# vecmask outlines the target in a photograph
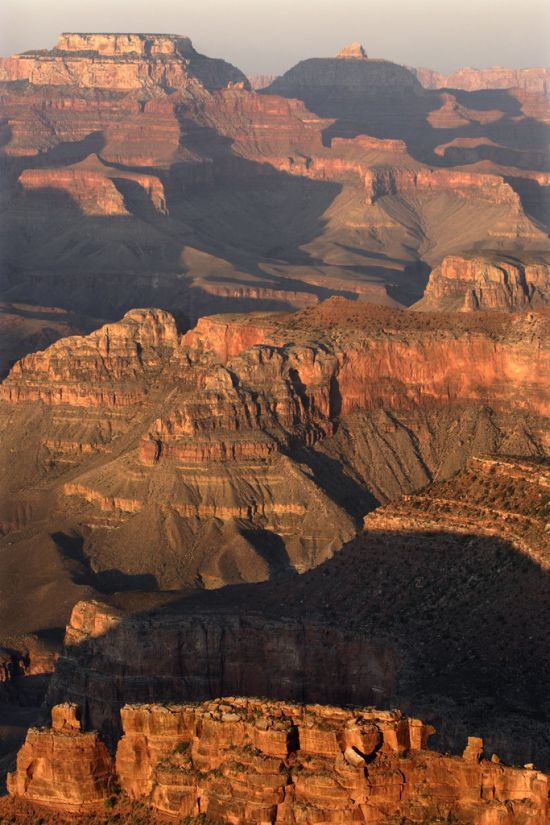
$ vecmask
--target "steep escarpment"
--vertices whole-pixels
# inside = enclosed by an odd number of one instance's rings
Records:
[[[241,617],[232,609],[208,608],[208,601],[182,607],[177,603],[143,615],[130,615],[126,610],[95,601],[82,601],[74,606],[66,632],[64,654],[58,662],[48,695],[48,703],[67,700],[82,704],[84,722],[89,727],[101,730],[111,742],[120,732],[120,708],[128,702],[200,700],[222,694],[257,695],[284,699],[356,704],[389,701],[394,691],[398,663],[394,651],[382,641],[351,631],[344,632],[323,622],[296,617],[284,619],[266,614],[260,610],[243,610]]]
[[[36,85],[59,86],[71,86],[76,83],[82,88],[106,88],[128,90],[159,86],[171,88],[185,88],[197,80],[208,88],[222,88],[231,83],[241,83],[246,87],[249,83],[240,71],[224,61],[211,59],[197,53],[189,38],[175,35],[65,33],[60,36],[54,49],[33,51],[2,60],[0,67],[0,81],[24,81]]]
[[[261,580],[288,570],[305,571],[326,559],[355,534],[360,519],[371,507],[458,469],[472,451],[539,453],[545,451],[544,418],[548,411],[545,313],[509,319],[505,316],[435,316],[399,312],[333,299],[317,308],[291,316],[213,317],[181,338],[171,315],[159,310],[136,310],[86,337],[65,339],[17,363],[2,386],[5,444],[11,459],[5,463],[2,527],[4,534],[47,529],[63,546],[68,540],[82,568],[82,583],[105,588],[143,575],[152,587],[215,587],[225,583]]]
[[[364,530],[332,558],[301,576],[285,575],[265,583],[199,593],[151,595],[146,609],[142,600],[111,596],[111,604],[85,601],[75,606],[68,626],[64,649],[50,687],[49,703],[69,700],[82,705],[86,723],[113,737],[119,729],[119,711],[123,702],[184,701],[232,693],[331,703],[374,703],[385,707],[396,705],[436,726],[438,748],[458,753],[467,735],[484,736],[488,747],[510,762],[549,765],[547,689],[550,679],[547,625],[549,616],[548,479],[547,462],[481,455],[452,477],[371,512],[364,521]]]
[[[427,749],[427,740],[433,729],[396,711],[380,711],[370,708],[345,709],[318,705],[296,705],[235,698],[226,698],[200,705],[127,705],[122,711],[124,734],[118,744],[115,765],[122,794],[145,804],[150,811],[172,817],[225,822],[355,822],[384,823],[397,816],[423,822],[430,816],[460,817],[460,822],[475,823],[496,816],[512,823],[525,823],[548,814],[548,776],[536,770],[507,768],[494,755],[491,761],[483,757],[483,741],[471,737],[462,757],[443,756]],[[59,721],[75,708],[60,705],[52,710],[52,730],[31,731],[18,757],[17,769],[9,779],[10,792],[20,800],[43,801],[61,811],[90,808],[100,795],[114,808],[125,802],[111,796],[104,777],[108,770],[98,770],[96,752],[90,748],[89,734],[63,732]],[[82,749],[79,765],[69,763],[60,783],[55,785],[55,756],[44,752],[53,740],[60,751],[80,741]],[[81,780],[77,789],[73,781],[88,770],[97,773],[97,787],[92,791]],[[36,782],[29,764],[42,767],[43,780]]]
[[[484,257],[470,257],[448,256],[431,273],[422,299],[414,309],[466,311],[485,309],[514,310],[546,305],[549,301],[548,284],[550,284],[548,263],[543,260],[524,263],[512,260],[499,259],[497,255]]]

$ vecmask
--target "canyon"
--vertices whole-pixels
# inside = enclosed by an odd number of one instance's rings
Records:
[[[188,37],[161,35],[116,35],[63,33],[54,49],[33,51],[0,60],[1,169],[4,182],[0,297],[17,316],[47,306],[81,319],[78,331],[88,332],[96,318],[113,321],[135,306],[157,306],[173,313],[189,329],[200,316],[218,311],[296,310],[335,295],[391,306],[409,306],[421,300],[430,273],[449,255],[484,260],[510,256],[521,265],[548,266],[548,101],[532,87],[475,91],[426,89],[406,67],[369,57],[358,43],[342,51],[339,57],[305,60],[255,93],[244,74],[224,61],[198,54]],[[1,325],[14,359],[26,351],[17,348],[10,318]]]
[[[377,59],[357,41],[330,58],[305,58],[282,75],[249,77],[224,60],[201,55],[184,35],[64,33],[54,46],[0,59],[0,345],[0,771],[9,795],[0,797],[0,819],[17,825],[209,823],[368,824],[538,825],[549,820],[549,638],[550,199],[548,69],[465,69],[446,76]]]
[[[2,483],[5,494],[0,513],[3,535],[49,535],[82,565],[82,582],[109,587],[139,577],[153,588],[206,587],[261,580],[286,570],[305,571],[325,560],[356,533],[358,519],[375,506],[455,471],[473,451],[542,455],[548,446],[545,419],[548,414],[548,310],[517,315],[471,313],[453,320],[442,314],[410,313],[334,298],[293,315],[273,314],[204,317],[195,329],[181,335],[172,315],[163,310],[135,310],[85,337],[68,337],[16,363],[0,388],[3,414]]]
[[[120,733],[119,709],[126,703],[202,700],[225,693],[334,704],[391,704],[438,727],[439,747],[455,750],[469,733],[480,735],[508,761],[546,763],[550,755],[542,714],[547,673],[548,538],[547,533],[548,310],[454,313],[411,312],[334,298],[301,312],[209,316],[184,334],[165,310],[136,310],[84,337],[65,338],[17,363],[1,386],[4,435],[1,570],[17,586],[2,607],[3,647],[18,651],[23,633],[31,642],[26,672],[7,670],[7,700],[25,695],[36,662],[50,654],[46,704],[76,702],[87,730],[99,729],[111,745]],[[68,624],[62,651],[57,629]],[[507,636],[501,635],[506,598]],[[49,638],[58,640],[49,654],[44,646]]]

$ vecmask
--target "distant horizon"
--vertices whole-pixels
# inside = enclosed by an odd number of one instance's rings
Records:
[[[204,0],[182,9],[178,0],[159,0],[153,5],[147,0],[96,0],[94,7],[79,7],[69,0],[4,0],[0,15],[0,57],[40,49],[51,49],[61,33],[163,34],[190,38],[198,52],[231,62],[247,75],[282,74],[301,60],[313,57],[333,57],[343,46],[355,41],[362,42],[369,57],[413,67],[424,67],[446,74],[461,68],[533,68],[550,65],[550,9],[543,0],[525,0],[520,4],[515,0],[456,0],[442,7],[439,0],[420,0],[413,4],[405,0],[388,0],[367,5],[361,0],[299,0],[293,5],[291,0],[235,0],[231,6],[222,0]]]

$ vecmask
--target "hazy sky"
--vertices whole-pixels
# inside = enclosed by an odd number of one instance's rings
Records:
[[[5,55],[29,49],[51,47],[61,31],[100,31],[167,32],[189,35],[198,50],[208,55],[225,58],[248,73],[280,73],[305,57],[333,55],[343,45],[356,40],[363,43],[369,55],[415,66],[425,66],[446,72],[464,65],[479,67],[502,65],[514,67],[550,65],[550,0],[86,0],[0,0],[0,54]]]

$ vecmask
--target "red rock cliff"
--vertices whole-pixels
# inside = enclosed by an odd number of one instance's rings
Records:
[[[426,310],[450,310],[467,311],[484,309],[513,310],[545,305],[550,302],[550,265],[545,262],[522,263],[511,260],[500,260],[496,258],[448,256],[430,274],[423,298],[414,308]]]
[[[206,58],[195,51],[189,38],[175,35],[123,34],[90,34],[66,33],[61,35],[54,49],[29,52],[0,60],[0,81],[25,81],[38,86],[78,86],[82,88],[103,88],[129,90],[158,86],[179,89],[190,88],[197,85],[197,76],[209,88],[224,88],[230,83],[241,83],[248,88],[246,77],[237,69],[224,61]]]
[[[181,338],[168,312],[138,309],[87,337],[66,339],[17,363],[0,389],[14,428],[24,428],[27,403],[42,420],[39,443],[24,437],[26,455],[37,457],[45,477],[52,478],[57,504],[48,510],[54,521],[63,514],[83,512],[83,522],[92,526],[89,551],[96,569],[121,568],[137,573],[144,565],[166,586],[179,586],[199,574],[209,588],[231,581],[260,580],[269,576],[269,565],[254,547],[256,531],[268,529],[282,536],[291,566],[303,571],[325,559],[355,534],[353,514],[362,515],[373,505],[368,493],[353,492],[354,509],[346,510],[332,486],[322,456],[336,450],[346,471],[359,473],[365,488],[374,490],[381,501],[428,483],[429,473],[456,470],[472,450],[493,450],[493,426],[502,434],[500,444],[518,426],[510,419],[520,417],[530,438],[524,449],[544,450],[546,436],[542,422],[548,411],[547,314],[539,312],[517,316],[474,313],[449,316],[394,312],[336,299],[293,316],[216,317],[207,319]],[[15,492],[4,501],[1,521],[7,531],[33,511],[21,507],[21,491],[36,473],[34,460],[25,460],[5,484]],[[175,561],[185,549],[189,534],[198,537],[197,550],[181,569]],[[363,458],[364,431],[380,453],[374,465]],[[465,420],[478,420],[476,442],[458,436]],[[460,422],[452,439],[442,437],[449,415]],[[214,553],[203,525],[209,524],[219,537]],[[313,472],[294,454],[312,450]],[[487,407],[495,417],[492,427],[478,421]],[[161,555],[152,559],[145,546],[154,540]],[[409,435],[412,420],[422,438]],[[53,467],[72,471],[50,476]]]
[[[345,709],[318,705],[295,705],[250,699],[226,698],[197,705],[131,705],[122,710],[124,734],[117,747],[116,770],[122,791],[163,814],[177,818],[202,815],[226,823],[329,823],[360,822],[380,825],[396,818],[418,821],[442,816],[473,825],[543,823],[548,815],[549,778],[535,769],[516,769],[483,759],[483,741],[471,737],[462,757],[443,756],[427,749],[427,740],[433,729],[396,711],[379,711],[369,708]],[[16,772],[11,775],[9,789],[13,795],[35,801],[45,799],[60,810],[71,810],[92,799],[84,784],[76,791],[74,780],[89,773],[99,780],[94,802],[106,797],[101,781],[110,773],[109,761],[99,766],[96,754],[86,746],[88,734],[58,732],[60,708],[54,708],[52,732],[31,733],[20,753]],[[80,761],[68,760],[63,785],[54,786],[53,758],[43,752],[44,745],[55,737],[82,744]],[[27,761],[33,758],[43,760],[42,798],[28,781]]]
[[[28,733],[25,743],[18,753],[16,770],[8,776],[8,793],[45,806],[70,811],[78,811],[95,806],[108,796],[113,774],[113,764],[110,754],[96,732],[81,732],[78,706],[65,704],[52,708],[52,729],[31,729]]]

